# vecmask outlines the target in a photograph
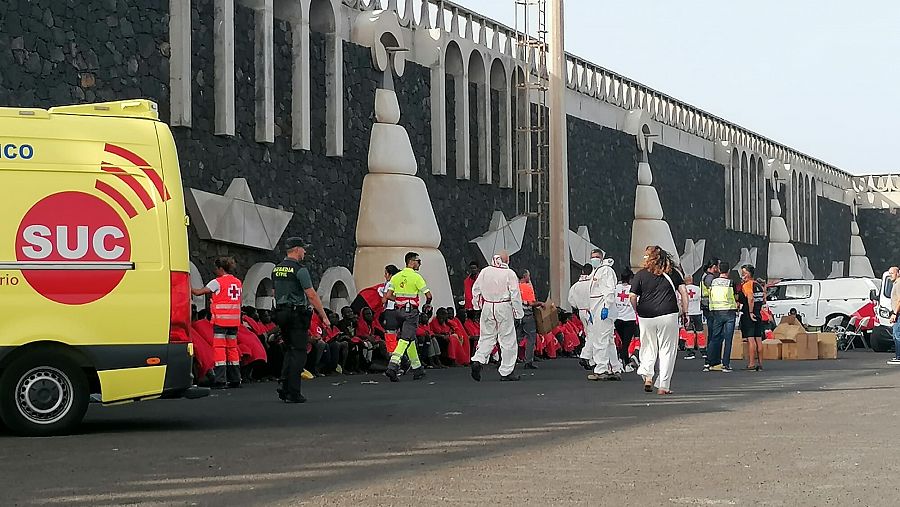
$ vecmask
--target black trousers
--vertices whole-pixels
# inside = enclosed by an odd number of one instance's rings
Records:
[[[276,310],[275,316],[276,322],[280,327],[285,344],[284,371],[283,389],[289,398],[301,395],[301,375],[307,360],[308,334],[312,313],[308,308],[296,307],[294,308],[284,308]]]
[[[620,338],[621,344],[619,350],[618,349],[620,359],[627,365],[630,361],[628,355],[629,346],[633,338],[639,335],[639,330],[636,321],[616,320],[614,323],[615,329]]]

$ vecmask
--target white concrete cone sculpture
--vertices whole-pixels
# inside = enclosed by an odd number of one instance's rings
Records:
[[[851,223],[850,252],[849,276],[854,277],[864,277],[875,278],[874,271],[868,258],[865,247],[859,232],[859,228],[855,219]]]
[[[864,277],[875,278],[874,271],[868,258],[864,244],[860,235],[860,231],[856,219],[857,213],[856,192],[851,189],[846,189],[844,196],[844,203],[849,206],[853,217],[851,222],[850,253],[848,277]]]
[[[401,116],[398,100],[394,91],[381,88],[376,90],[375,103],[376,122],[371,133],[368,160],[369,173],[364,177],[356,234],[357,246],[354,265],[354,278],[358,288],[368,287],[383,282],[384,267],[389,264],[404,268],[404,255],[410,251],[418,252],[422,260],[421,273],[433,294],[435,308],[454,306],[445,259],[438,249],[441,237],[426,184],[416,176],[417,165],[408,134],[404,127],[397,125]]]
[[[664,219],[664,215],[657,191],[652,185],[652,173],[650,165],[646,159],[638,164],[638,184],[636,190],[636,194],[632,232],[630,261],[632,269],[636,271],[643,265],[646,246],[658,245],[672,255],[676,265],[680,263],[679,257],[669,225]]]
[[[802,279],[804,274],[798,256],[794,247],[790,242],[790,236],[784,219],[781,215],[782,210],[778,199],[772,199],[771,204],[772,216],[770,220],[767,275],[771,279]]]

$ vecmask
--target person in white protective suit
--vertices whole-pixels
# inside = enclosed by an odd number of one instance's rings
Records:
[[[615,344],[614,327],[616,316],[616,308],[614,300],[615,289],[618,279],[612,267],[613,263],[612,259],[602,259],[603,252],[595,249],[589,262],[594,269],[586,282],[579,281],[579,290],[571,291],[569,303],[580,310],[580,315],[585,325],[586,340],[580,356],[582,366],[593,367],[593,372],[587,378],[591,380],[620,380],[623,369]]]
[[[501,357],[499,372],[501,381],[518,381],[521,377],[513,374],[518,350],[515,320],[523,318],[524,314],[523,305],[519,289],[519,280],[514,271],[508,267],[509,256],[505,251],[493,256],[491,265],[481,271],[472,287],[473,307],[481,310],[480,333],[476,352],[472,358],[471,375],[474,380],[480,381],[483,365],[487,363],[494,346],[499,342]]]

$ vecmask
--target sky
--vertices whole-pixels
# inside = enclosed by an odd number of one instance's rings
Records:
[[[898,137],[893,130],[900,115],[900,2],[885,0],[755,0],[751,2],[701,0],[565,0],[566,51],[854,174],[900,172],[900,162],[895,155]],[[515,0],[455,0],[459,4],[510,26],[515,26]]]

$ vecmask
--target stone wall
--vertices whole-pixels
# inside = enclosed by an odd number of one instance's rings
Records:
[[[891,266],[900,265],[900,216],[896,210],[878,209],[859,209],[857,219],[864,245],[876,276],[879,276]]]
[[[173,127],[186,187],[222,194],[234,177],[246,177],[257,203],[295,212],[284,236],[299,235],[311,241],[309,264],[316,278],[331,265],[352,268],[360,191],[367,168],[368,137],[374,120],[374,92],[382,76],[373,70],[370,50],[344,41],[344,156],[325,156],[325,36],[311,33],[311,151],[294,150],[291,146],[291,26],[275,19],[275,143],[256,143],[254,133],[254,11],[237,6],[235,52],[236,136],[214,136],[213,0],[193,0],[192,5],[192,128]],[[168,1],[95,0],[91,1],[0,0],[0,105],[46,107],[62,104],[146,97],[159,103],[162,120],[168,120]],[[430,70],[408,61],[405,76],[395,83],[402,111],[401,123],[408,131],[422,179],[427,184],[443,239],[440,247],[447,261],[453,292],[460,295],[466,264],[481,255],[469,240],[486,232],[494,210],[502,210],[509,219],[517,214],[515,190],[500,188],[499,92],[491,90],[491,185],[481,184],[474,164],[469,181],[456,179],[454,79],[447,77],[447,176],[432,175],[431,160]],[[587,225],[593,242],[609,252],[620,271],[629,257],[638,153],[634,136],[569,116],[568,144],[571,229]],[[650,159],[656,189],[679,250],[687,239],[707,239],[706,253],[737,262],[741,247],[758,247],[758,264],[765,267],[767,238],[724,229],[724,173],[721,165],[656,145]],[[820,198],[820,246],[797,245],[798,254],[809,256],[811,269],[820,277],[829,274],[832,260],[848,260],[850,212],[847,206]],[[876,271],[891,262],[898,227],[893,214],[863,210],[858,221]],[[191,227],[190,244],[191,258],[207,278],[212,257],[224,254],[236,256],[241,273],[256,262],[278,261],[281,254],[201,241]],[[549,286],[547,258],[537,254],[537,222],[530,218],[522,251],[513,256],[513,266],[531,268],[539,297],[545,297]],[[474,123],[470,135],[472,161],[477,161],[479,134]],[[470,86],[471,99],[478,97]]]
[[[2,0],[0,4],[0,106],[45,107],[73,103],[106,101],[141,96],[161,103],[167,99],[169,78],[168,0],[143,0],[139,2],[120,0],[87,1],[81,2],[57,0]]]

